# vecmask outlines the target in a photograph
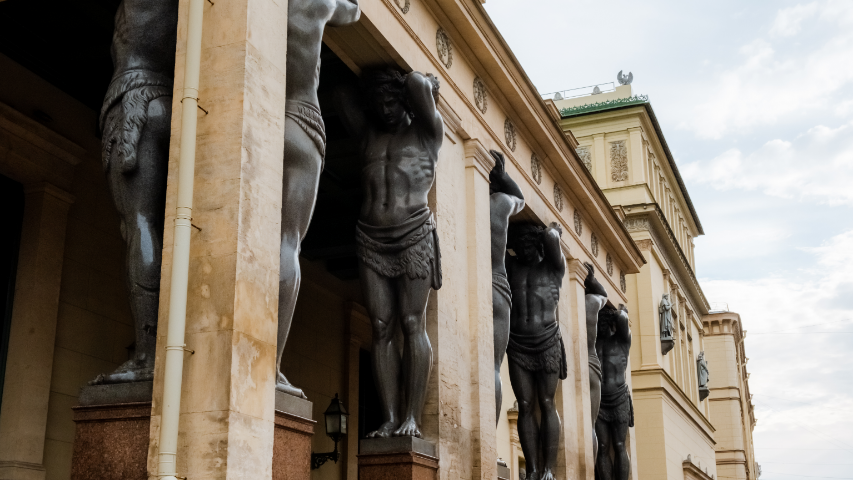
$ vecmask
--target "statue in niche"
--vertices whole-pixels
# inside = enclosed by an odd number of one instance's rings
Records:
[[[500,417],[502,397],[502,386],[500,369],[506,350],[510,333],[510,316],[512,304],[512,297],[505,264],[509,218],[523,210],[525,203],[521,189],[505,171],[505,157],[493,149],[490,153],[495,160],[495,165],[489,174],[490,202],[491,254],[493,295],[494,354],[496,409],[496,423]]]
[[[178,0],[147,1],[143,0],[123,0],[117,10],[111,49],[114,72],[100,112],[100,127],[102,134],[102,162],[109,189],[120,218],[120,231],[126,243],[126,280],[135,336],[135,345],[132,357],[112,373],[99,375],[89,384],[104,384],[149,381],[153,380],[153,373],[158,315],[163,234],[167,179],[178,11]]]
[[[709,378],[709,373],[708,364],[704,356],[704,351],[699,353],[697,360],[697,377],[699,388],[699,400],[701,401],[708,397],[710,391],[708,386]]]
[[[301,280],[299,256],[302,241],[306,235],[315,206],[320,176],[323,168],[326,146],[325,126],[321,114],[317,92],[319,81],[322,38],[326,26],[346,26],[358,22],[360,10],[357,0],[291,0],[288,4],[285,121],[281,223],[279,298],[277,349],[275,368],[277,390],[296,396],[306,398],[302,390],[292,385],[280,370],[282,358],[291,325]]]
[[[596,342],[598,329],[599,313],[607,302],[607,292],[594,276],[595,272],[594,267],[589,263],[583,263],[587,269],[587,275],[584,282],[585,294],[585,308],[587,335],[588,359],[589,370],[590,392],[594,460],[597,455],[598,443],[594,427],[598,414],[601,397],[601,387],[602,373],[600,360],[596,351]]]
[[[600,409],[595,424],[595,429],[598,442],[598,452],[595,468],[595,480],[628,480],[631,472],[630,460],[625,443],[629,428],[634,426],[633,408],[630,389],[625,376],[631,342],[631,335],[627,309],[621,303],[618,309],[605,307],[599,314],[598,337],[596,344],[596,351],[602,363],[602,377]],[[613,453],[613,461],[610,456],[611,449]]]
[[[553,480],[559,444],[561,423],[554,402],[558,380],[567,378],[567,366],[565,352],[557,318],[557,311],[560,289],[565,271],[565,259],[560,245],[561,227],[556,223],[551,223],[547,229],[532,223],[511,223],[508,234],[508,245],[515,255],[507,258],[506,266],[513,299],[510,320],[510,333],[507,351],[511,384],[518,401],[518,433],[526,464],[527,478],[531,480]],[[541,421],[537,425],[534,402],[538,400]]]
[[[674,347],[673,330],[672,305],[669,300],[669,294],[665,292],[659,305],[660,335],[662,355],[666,355]]]
[[[425,327],[425,312],[430,290],[441,288],[440,252],[434,217],[428,206],[428,194],[434,182],[439,151],[443,140],[443,120],[437,108],[439,82],[433,75],[414,72],[405,74],[393,67],[366,71],[362,74],[364,109],[359,104],[360,96],[351,88],[343,87],[336,90],[340,117],[352,136],[361,140],[360,150],[363,161],[362,180],[364,199],[356,231],[358,266],[366,305],[373,327],[373,371],[384,416],[384,423],[367,437],[411,436],[421,437],[420,424],[432,362],[432,349]],[[402,329],[402,358],[397,333],[398,328]]]

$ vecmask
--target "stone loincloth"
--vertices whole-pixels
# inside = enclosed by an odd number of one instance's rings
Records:
[[[127,173],[135,170],[137,166],[137,147],[144,127],[148,119],[148,106],[151,101],[159,97],[172,96],[173,79],[154,72],[142,70],[132,70],[114,76],[108,88],[100,114],[100,127],[102,134],[102,158],[104,171],[109,169],[112,156],[117,146],[117,161],[122,172]],[[114,113],[113,108],[119,106],[120,110]]]
[[[395,278],[405,274],[411,279],[432,278],[432,289],[439,290],[442,283],[439,242],[432,213],[425,207],[420,211],[414,214],[401,224],[383,227],[369,225],[359,220],[356,231],[357,255],[360,261],[379,274],[388,278]]]
[[[504,299],[507,303],[507,305],[511,305],[511,297],[512,299],[511,290],[506,273],[493,273],[492,278],[493,294],[497,294]]]
[[[614,392],[602,393],[598,420],[607,423],[627,423],[629,427],[634,427],[634,415],[632,401],[629,388],[627,382]]]
[[[600,383],[602,378],[602,370],[601,366],[600,361],[595,352],[588,354],[588,359],[590,378],[592,379],[594,375]]]
[[[560,379],[567,379],[567,363],[565,351],[558,325],[555,321],[545,329],[542,333],[534,335],[521,335],[511,332],[507,349],[507,354],[510,361],[531,372],[544,371],[548,373],[558,373]]]
[[[296,100],[286,100],[285,107],[285,116],[290,118],[299,125],[306,134],[311,138],[322,158],[325,158],[326,148],[326,135],[324,122],[319,108],[309,103]]]

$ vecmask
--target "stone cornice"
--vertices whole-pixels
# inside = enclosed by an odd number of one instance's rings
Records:
[[[465,168],[475,168],[485,179],[488,183],[489,173],[495,166],[495,160],[490,153],[477,138],[464,141],[465,163]]]

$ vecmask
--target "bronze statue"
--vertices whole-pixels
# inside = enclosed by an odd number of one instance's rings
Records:
[[[607,301],[607,292],[594,276],[594,267],[589,263],[585,263],[588,272],[584,282],[585,292],[585,306],[589,372],[591,411],[591,418],[593,430],[593,454],[596,458],[598,444],[594,427],[599,410],[601,395],[601,382],[602,374],[600,361],[596,352],[596,340],[598,328],[599,313]]]
[[[510,315],[512,304],[511,291],[507,276],[505,264],[509,218],[524,209],[524,198],[521,190],[505,171],[505,157],[494,149],[490,153],[495,160],[495,165],[489,175],[490,185],[490,215],[493,300],[494,351],[496,410],[496,422],[499,420],[502,400],[502,386],[500,369],[506,350],[510,332]]]
[[[660,328],[661,350],[662,355],[666,355],[674,347],[673,330],[672,305],[670,302],[668,293],[664,293],[659,306],[659,318]]]
[[[595,469],[595,480],[629,480],[631,466],[625,443],[629,427],[634,427],[634,419],[630,388],[627,382],[625,373],[627,369],[631,339],[627,309],[621,304],[618,310],[611,307],[604,308],[599,314],[598,335],[596,350],[602,364],[602,379],[600,408],[595,425],[595,429],[598,443],[598,452]],[[610,456],[611,448],[613,452],[613,461]]]
[[[366,110],[358,104],[359,96],[351,89],[344,87],[337,90],[340,116],[352,135],[361,140],[362,179],[365,198],[357,226],[356,237],[359,272],[367,308],[373,327],[373,371],[384,414],[384,423],[367,437],[422,436],[419,426],[432,362],[432,349],[425,327],[425,311],[430,291],[441,287],[440,251],[433,215],[428,206],[428,194],[434,182],[439,150],[443,140],[443,121],[437,109],[439,82],[433,75],[416,72],[405,74],[393,68],[364,71],[362,78]],[[402,357],[395,332],[402,328]]]
[[[319,85],[320,57],[323,33],[326,26],[347,26],[359,21],[360,11],[357,0],[290,0],[288,4],[286,75],[285,134],[281,226],[278,335],[275,369],[277,377],[276,390],[305,398],[303,391],[292,385],[280,370],[283,353],[289,332],[301,280],[299,257],[301,243],[307,232],[315,206],[320,176],[322,172],[326,146],[325,126],[320,111],[317,90]]]
[[[710,390],[708,386],[709,378],[709,373],[708,364],[704,356],[704,351],[701,351],[697,359],[697,377],[699,389],[699,400],[701,401],[708,397]]]
[[[161,262],[168,163],[178,10],[178,0],[123,0],[118,8],[111,48],[114,72],[101,109],[100,126],[102,133],[102,159],[108,185],[120,218],[120,231],[126,243],[126,278],[135,333],[135,346],[133,356],[113,373],[96,377],[90,384],[103,384],[148,381],[153,380],[153,372],[158,316]]]
[[[557,318],[557,309],[561,284],[566,269],[564,256],[560,244],[561,228],[555,223],[544,229],[533,223],[511,223],[508,234],[508,245],[513,251],[507,261],[506,266],[513,299],[510,320],[510,334],[507,351],[511,384],[518,400],[518,433],[526,464],[528,480],[553,480],[560,438],[560,420],[554,402],[558,380],[567,378],[566,356]],[[536,423],[534,403],[537,399],[541,417],[540,425]]]

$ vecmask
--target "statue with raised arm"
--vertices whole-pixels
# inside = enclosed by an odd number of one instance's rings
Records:
[[[321,46],[324,28],[350,25],[358,21],[360,12],[357,0],[289,0],[288,7],[286,73],[285,134],[282,201],[277,355],[275,366],[277,390],[304,398],[302,390],[292,385],[280,370],[283,353],[290,329],[301,280],[299,257],[301,243],[307,232],[316,202],[320,175],[322,171],[326,148],[325,126],[321,115],[317,93],[319,83]]]
[[[621,303],[618,310],[607,306],[599,313],[598,334],[596,345],[596,351],[602,365],[601,401],[595,427],[598,444],[598,452],[595,468],[595,480],[628,480],[631,470],[629,458],[625,443],[629,427],[634,427],[634,416],[630,389],[625,374],[628,364],[631,336],[627,309]],[[613,453],[613,461],[610,456],[611,449]]]
[[[526,462],[528,480],[554,480],[561,425],[554,401],[558,380],[567,378],[566,356],[557,318],[557,311],[560,289],[566,266],[560,242],[561,228],[555,222],[546,228],[527,222],[510,224],[508,246],[515,254],[507,258],[506,268],[513,298],[510,320],[510,334],[507,351],[511,384],[518,401],[518,435]],[[538,425],[534,412],[537,399],[541,419]]]
[[[101,384],[152,381],[158,316],[161,264],[171,122],[171,114],[178,14],[178,0],[123,0],[117,10],[111,49],[114,72],[100,112],[100,127],[102,134],[102,162],[108,185],[120,219],[120,231],[126,243],[126,280],[135,336],[135,347],[132,357],[112,373],[99,375],[90,384]]]
[[[607,301],[607,292],[594,276],[595,271],[593,266],[589,263],[583,263],[587,269],[587,275],[584,282],[585,294],[585,307],[590,390],[593,450],[594,458],[596,457],[598,444],[594,427],[598,413],[601,396],[601,382],[602,374],[600,361],[595,349],[598,329],[599,313]]]
[[[512,304],[512,296],[505,265],[505,258],[507,254],[507,237],[509,218],[518,213],[524,208],[524,199],[520,188],[505,171],[505,157],[499,152],[493,150],[489,152],[495,160],[495,165],[489,175],[490,201],[491,259],[492,266],[494,349],[495,387],[496,403],[496,422],[499,420],[502,400],[502,385],[500,373],[501,364],[505,355],[510,333],[510,316]]]
[[[699,353],[697,360],[697,377],[699,389],[699,400],[701,401],[708,397],[710,391],[708,386],[709,378],[709,373],[708,364],[704,356],[704,351]]]
[[[352,136],[360,140],[364,197],[356,232],[357,255],[362,288],[373,331],[373,372],[384,417],[384,423],[367,437],[412,436],[421,437],[420,424],[432,362],[432,348],[426,332],[425,312],[430,290],[441,288],[440,252],[434,217],[428,206],[428,194],[434,182],[439,151],[443,140],[443,121],[437,109],[439,82],[433,75],[414,72],[406,74],[391,67],[365,71],[362,76],[363,92],[360,96],[352,88],[342,87],[336,91],[340,116]],[[402,330],[402,358],[398,343],[397,328]],[[363,99],[366,109],[358,101]]]
[[[666,355],[674,347],[673,330],[672,305],[670,302],[668,293],[664,293],[659,306],[660,335],[661,343],[661,351],[662,355]]]

